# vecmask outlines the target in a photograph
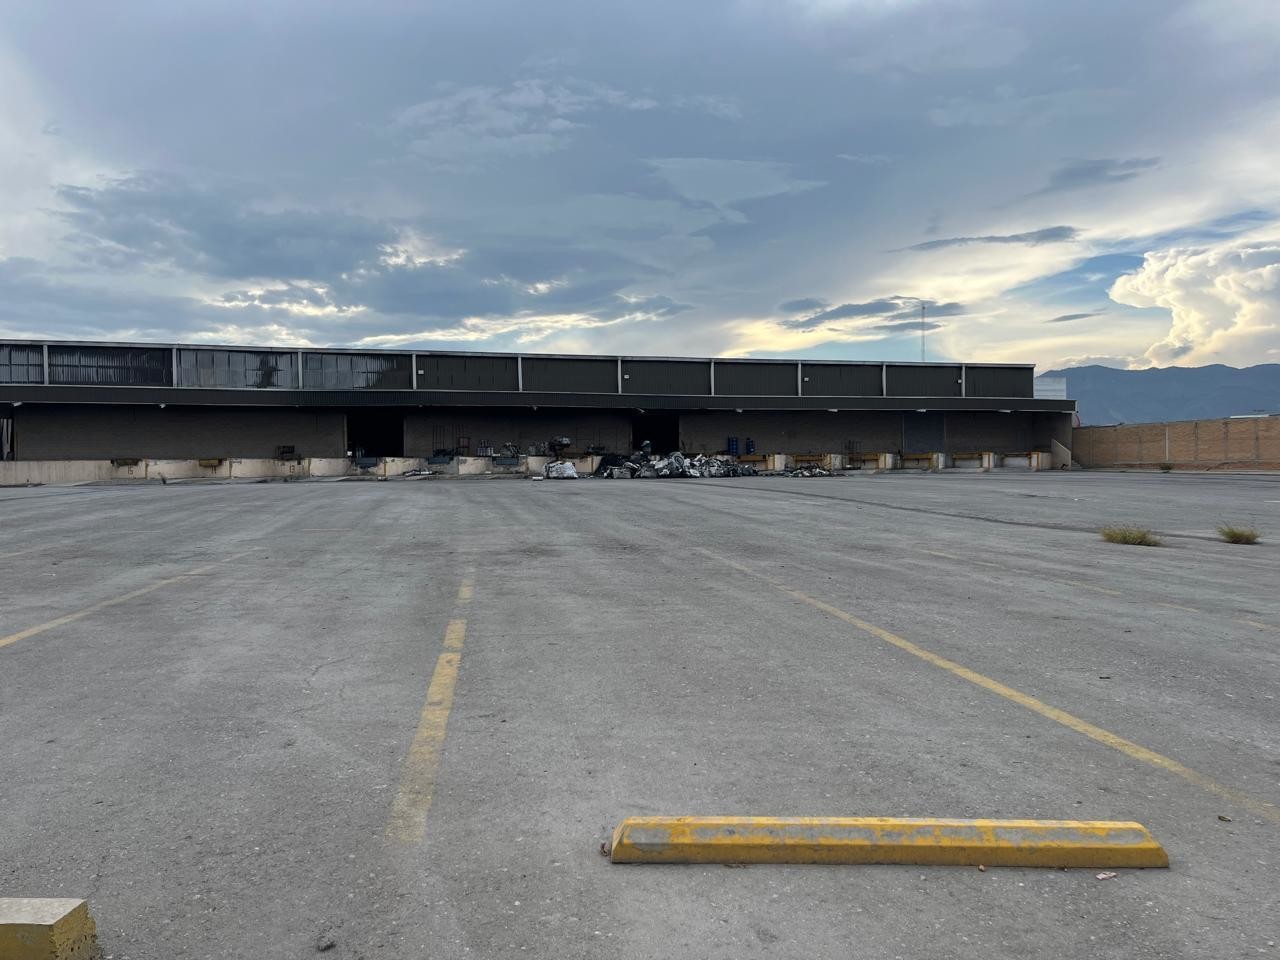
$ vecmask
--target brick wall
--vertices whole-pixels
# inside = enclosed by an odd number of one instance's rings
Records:
[[[1132,424],[1104,427],[1078,427],[1073,432],[1073,450],[1075,459],[1084,467],[1157,467],[1165,462],[1182,468],[1249,467],[1273,469],[1280,468],[1280,417],[1221,419],[1149,424]]]

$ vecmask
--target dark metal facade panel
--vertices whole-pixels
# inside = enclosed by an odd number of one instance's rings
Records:
[[[586,359],[526,357],[522,360],[524,391],[543,391],[618,394],[618,367],[616,359]]]
[[[622,363],[622,391],[627,394],[710,395],[710,361],[676,361],[672,360],[624,359]]]
[[[802,367],[802,391],[805,396],[881,396],[883,391],[882,364],[832,364],[804,363]]]
[[[417,356],[417,384],[419,389],[464,390],[518,390],[518,360],[513,356],[483,356],[427,355]]]
[[[932,398],[961,396],[961,367],[957,365],[931,365],[891,364],[886,367],[887,396],[892,397],[923,397]]]
[[[617,408],[694,411],[711,409],[794,410],[898,410],[923,408],[947,410],[992,410],[1006,408],[1031,411],[1072,412],[1077,408],[1074,400],[1031,398],[843,397],[747,396],[742,395],[686,396],[593,394],[493,391],[444,391],[304,390],[300,391],[202,390],[197,393],[188,388],[166,388],[76,387],[32,385],[0,385],[0,403],[111,403],[143,406],[162,403],[198,406],[270,406],[281,405],[315,407],[392,406],[506,406],[510,407]]]
[[[990,397],[1021,398],[1034,396],[1034,370],[1029,368],[982,366],[969,366],[965,368],[966,395],[976,397]]]
[[[43,383],[44,378],[43,359],[43,349],[38,346],[12,345],[0,345],[0,383]]]
[[[293,352],[211,349],[178,349],[178,387],[219,388],[298,389],[297,354]]]
[[[362,353],[304,353],[303,358],[303,389],[411,389],[413,377],[412,355],[408,354]]]
[[[82,346],[49,346],[50,384],[63,385],[171,386],[173,382],[172,353],[168,348],[134,347],[107,347],[87,344]]]
[[[717,395],[768,396],[797,396],[797,363],[787,363],[715,361],[715,389]]]

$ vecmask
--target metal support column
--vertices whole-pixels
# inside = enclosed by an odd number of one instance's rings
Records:
[[[296,354],[297,360],[297,383],[298,389],[302,389],[304,384],[303,365],[303,353],[300,349]]]
[[[710,359],[710,396],[716,396],[715,375],[715,359]]]
[[[412,373],[411,385],[413,390],[418,390],[418,355],[415,353],[411,353]]]
[[[42,351],[43,375],[43,381],[45,385],[50,385],[50,379],[49,348],[47,344],[42,344]]]
[[[523,390],[523,376],[522,357],[517,355],[517,388],[521,393]]]
[[[887,386],[887,364],[882,363],[882,397],[888,397]]]
[[[619,356],[617,359],[617,391],[621,396],[623,389],[622,358]]]
[[[961,388],[960,397],[967,397],[967,366],[962,364],[961,367],[961,373],[960,384]]]
[[[171,386],[175,387],[179,386],[179,367],[178,348],[171,348],[171,367],[172,375]]]

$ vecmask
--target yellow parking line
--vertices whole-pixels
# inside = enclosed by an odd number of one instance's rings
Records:
[[[228,563],[248,555],[247,551],[192,570],[182,574],[157,581],[147,586],[95,604],[0,638],[0,648],[4,647],[55,628],[81,620],[100,610],[118,605],[166,586],[205,573],[223,563]]]
[[[701,548],[694,548],[705,555],[771,585],[781,592],[843,621],[858,629],[922,660],[1135,759],[1162,769],[1276,823],[1280,823],[1280,807],[1218,783],[1211,778],[1175,760],[1144,747],[993,679],[934,653],[904,638],[855,616],[837,607],[807,595],[735,561]]]
[[[1277,628],[1273,625],[1258,621],[1242,618],[1233,618],[1235,622],[1261,629],[1268,630],[1276,630]]]
[[[455,619],[450,621],[446,629],[444,644],[445,648],[449,650],[461,650],[463,645],[465,635],[466,623],[465,619]]]
[[[418,727],[406,758],[404,775],[394,801],[387,833],[391,839],[404,843],[416,842],[423,838],[433,795],[458,673],[460,651],[448,651],[440,654],[428,688],[427,696]]]
[[[393,803],[386,834],[390,840],[406,844],[421,841],[425,834],[428,816],[433,799],[460,663],[466,630],[466,620],[456,616],[447,623],[443,643],[444,651],[439,655],[427,691],[418,726],[405,759],[401,782]],[[474,570],[467,570],[456,594],[458,607],[469,603],[474,595]]]

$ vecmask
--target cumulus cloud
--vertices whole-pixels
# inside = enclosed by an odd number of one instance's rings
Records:
[[[975,244],[1020,244],[1032,246],[1038,246],[1043,244],[1068,242],[1076,239],[1080,233],[1077,228],[1069,226],[1054,226],[1037,230],[1013,234],[968,236],[938,239],[913,245],[904,249],[919,251],[924,251]]]
[[[1139,271],[1120,277],[1111,287],[1110,296],[1119,303],[1137,307],[1159,307],[1169,310],[1172,322],[1165,336],[1146,351],[1146,359],[1155,365],[1221,363],[1248,365],[1280,355],[1280,239],[1251,237],[1198,248],[1174,248],[1147,253]]]

